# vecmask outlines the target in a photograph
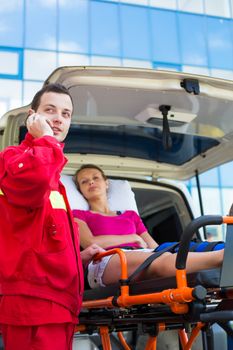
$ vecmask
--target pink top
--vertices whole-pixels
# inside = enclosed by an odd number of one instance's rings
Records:
[[[95,213],[90,211],[80,210],[73,210],[74,217],[79,219],[85,222],[88,226],[94,236],[103,235],[126,235],[135,234],[135,233],[139,235],[147,231],[147,230],[138,214],[132,210],[128,210],[116,216],[109,216],[103,215],[99,213]],[[127,243],[115,246],[108,247],[107,249],[118,247],[123,247],[125,246],[135,248],[141,248],[137,243],[131,242],[133,243]]]

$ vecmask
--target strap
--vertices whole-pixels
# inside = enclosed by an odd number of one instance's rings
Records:
[[[192,242],[194,241],[190,242],[189,251],[190,252],[196,252],[196,250],[198,247],[202,242]]]
[[[214,251],[216,246],[220,244],[222,245],[225,243],[222,241],[215,241],[211,242],[205,241],[200,241],[196,242],[192,241],[191,240],[189,248],[189,252],[205,252]],[[223,249],[223,247],[222,247],[218,249]]]
[[[135,277],[137,275],[145,269],[157,258],[161,255],[166,252],[168,252],[175,248],[175,247],[179,245],[179,242],[174,243],[174,244],[167,247],[160,251],[157,251],[155,252],[146,259],[133,273],[129,276],[127,280],[127,284],[129,284]]]
[[[205,252],[214,251],[216,246],[219,244],[224,244],[224,242],[222,241],[216,241],[210,242],[206,241],[192,242],[194,241],[190,242],[189,251],[190,252]],[[221,247],[220,249],[222,249]]]
[[[215,241],[211,242],[208,242],[208,243],[204,249],[203,248],[203,252],[206,252],[213,251],[215,247],[219,244],[224,243],[223,241]]]

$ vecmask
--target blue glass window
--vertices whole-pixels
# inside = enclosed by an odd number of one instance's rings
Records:
[[[156,62],[153,62],[153,68],[160,70],[166,70],[177,71],[181,71],[182,69],[181,65],[169,63],[159,62],[154,61]]]
[[[1,99],[0,108],[3,112],[15,108],[17,108],[22,105],[22,80],[21,80],[0,79],[0,93]]]
[[[0,45],[5,46],[11,46],[22,47],[23,45],[23,0],[19,0],[17,1],[1,1],[0,22]]]
[[[73,52],[86,53],[89,51],[88,32],[88,2],[85,0],[80,0],[78,1],[69,1],[59,2],[59,50],[62,51]]]
[[[204,214],[208,215],[212,215],[221,214],[222,210],[221,205],[221,201],[220,190],[217,188],[209,188],[203,187],[202,190],[202,197],[204,209]]]
[[[109,4],[97,2],[92,2],[91,5],[91,50],[92,54],[105,55],[120,56],[120,41],[119,30],[118,9],[118,5],[114,4]]]
[[[34,1],[26,0],[26,9],[25,32],[25,46],[28,48],[34,48],[54,50],[56,49],[56,20],[57,16],[56,7],[56,2]]]
[[[56,53],[52,51],[38,50],[25,50],[24,53],[24,79],[39,80],[43,81],[43,80],[47,78],[56,67],[57,65],[56,58]]]
[[[150,34],[148,16],[148,11],[150,11],[144,7],[134,6],[120,5],[121,13],[121,17],[123,49],[123,56],[126,58],[137,58],[146,60],[151,59],[150,48],[150,39],[149,41]]]
[[[182,58],[183,64],[189,65],[193,65],[208,66],[207,54],[206,35],[205,17],[200,15],[182,14],[181,12],[178,16],[180,33],[179,35],[181,47]]]
[[[222,187],[233,187],[233,162],[229,162],[219,167],[220,172],[221,184]],[[233,203],[233,199],[232,197],[232,201]]]
[[[23,56],[23,50],[21,49],[7,48],[2,47],[1,49],[0,47],[0,74],[1,78],[14,79],[21,79],[22,77]]]
[[[210,63],[211,67],[226,69],[233,69],[233,42],[232,37],[233,33],[232,22],[233,21],[216,18],[212,18],[210,16],[207,20],[208,34],[208,45],[209,49]]]
[[[199,175],[199,179],[201,187],[203,186],[210,187],[215,187],[219,186],[218,168],[214,168],[214,169],[209,170]],[[197,186],[196,177],[193,177],[190,181],[190,186]]]
[[[211,186],[215,187],[219,186],[218,169],[216,168],[214,168],[200,175],[200,182],[201,186]]]
[[[223,215],[227,215],[228,214],[231,207],[233,203],[233,189],[231,188],[223,188],[222,191],[222,199],[223,211]]]
[[[152,37],[153,51],[153,61],[162,61],[174,63],[180,63],[179,49],[176,19],[176,13],[170,11],[152,10],[151,13]]]

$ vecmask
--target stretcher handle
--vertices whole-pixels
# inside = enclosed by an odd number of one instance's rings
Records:
[[[127,280],[128,278],[127,260],[126,255],[120,248],[114,248],[107,251],[99,253],[94,256],[93,261],[101,260],[103,257],[111,255],[118,254],[120,259],[121,267],[121,279],[123,280]]]
[[[176,269],[180,270],[184,270],[186,267],[186,262],[190,243],[193,236],[199,228],[200,228],[207,225],[221,225],[222,223],[227,221],[226,218],[218,215],[205,215],[197,218],[193,220],[188,224],[183,233],[180,242],[176,260]]]

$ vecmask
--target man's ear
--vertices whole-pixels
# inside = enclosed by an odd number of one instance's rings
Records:
[[[34,112],[35,114],[35,110],[31,109],[29,109],[28,114],[28,116],[32,115]]]
[[[106,187],[108,190],[109,186],[109,180],[107,178],[106,183]]]
[[[28,126],[26,125],[28,117],[34,113],[36,112],[32,109],[29,109],[27,115],[27,116],[24,123],[25,123],[25,126]]]

